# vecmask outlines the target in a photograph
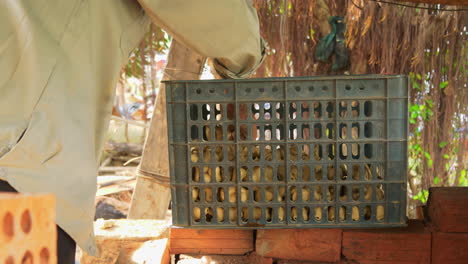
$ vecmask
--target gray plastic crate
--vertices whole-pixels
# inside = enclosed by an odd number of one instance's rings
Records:
[[[378,75],[342,76],[198,81],[170,81],[166,82],[173,218],[173,225],[210,228],[373,227],[400,226],[406,225],[406,204],[408,113],[408,81],[406,76]]]

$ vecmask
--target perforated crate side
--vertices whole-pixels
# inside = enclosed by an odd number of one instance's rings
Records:
[[[364,75],[360,76],[343,76],[197,81],[166,81],[169,143],[173,213],[173,224],[181,226],[219,228],[232,228],[381,227],[406,225],[406,189],[408,114],[408,81],[406,76],[394,75]]]

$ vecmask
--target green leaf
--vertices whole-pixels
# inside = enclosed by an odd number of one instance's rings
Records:
[[[428,197],[429,195],[429,191],[427,190],[423,190],[423,193],[424,197]]]
[[[434,184],[438,184],[440,180],[439,177],[435,177],[434,180]]]
[[[459,186],[464,187],[468,187],[468,180],[466,179],[462,179],[464,180],[459,180]]]
[[[431,99],[425,99],[425,101],[431,108],[433,105],[433,100]]]
[[[428,167],[432,168],[433,164],[433,163],[432,159],[428,160],[427,163]]]
[[[440,142],[439,145],[439,147],[442,148],[448,145],[448,142],[442,141],[444,142]]]
[[[447,72],[447,67],[443,66],[442,69],[442,74],[446,74]]]
[[[448,81],[443,81],[445,82],[440,83],[440,88],[443,89],[447,87],[448,83]]]
[[[420,107],[418,104],[414,104],[410,106],[410,111],[418,111]]]
[[[418,73],[416,76],[418,80],[421,80],[422,78],[421,74]]]
[[[432,169],[433,163],[433,161],[429,153],[428,152],[424,152],[424,156],[425,156],[427,160],[427,164],[429,168],[430,166]]]
[[[422,196],[422,192],[420,191],[414,196],[413,197],[414,200],[419,200]]]
[[[423,191],[419,191],[417,195],[412,198],[415,200],[419,200],[423,203],[426,203],[427,202],[427,198],[429,193],[428,190],[421,190]]]
[[[464,169],[462,170],[461,170],[459,178],[459,186],[466,187],[468,187],[468,178],[467,180],[466,175],[467,173],[465,169]]]
[[[448,154],[444,154],[443,157],[445,159],[449,159],[450,158]]]

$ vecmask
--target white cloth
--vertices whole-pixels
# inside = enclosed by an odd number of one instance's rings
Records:
[[[263,57],[257,15],[248,0],[203,0],[197,1],[159,0],[0,0],[0,178],[7,181],[20,192],[54,193],[57,200],[57,223],[70,234],[82,249],[93,255],[97,254],[93,231],[94,205],[98,160],[112,106],[115,86],[121,66],[125,63],[131,50],[138,44],[152,20],[173,34],[175,38],[204,55],[216,58],[217,70],[226,76],[244,77],[258,66]]]

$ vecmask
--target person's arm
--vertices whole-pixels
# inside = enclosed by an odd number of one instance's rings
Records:
[[[231,78],[245,78],[260,65],[264,55],[264,43],[260,36],[258,19],[256,11],[251,4],[251,0],[196,0],[192,1],[182,0],[138,0],[150,19],[165,30],[181,43],[206,57],[214,58],[214,65],[217,72],[224,77]]]

